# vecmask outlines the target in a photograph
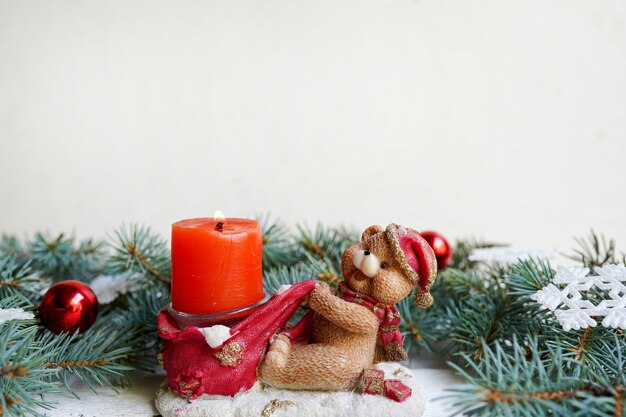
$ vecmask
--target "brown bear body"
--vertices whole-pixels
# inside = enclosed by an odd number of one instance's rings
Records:
[[[337,391],[354,389],[364,369],[383,358],[378,336],[380,323],[376,314],[367,307],[338,297],[328,285],[319,283],[309,297],[309,306],[315,313],[312,324],[311,339],[308,344],[293,344],[286,335],[277,335],[258,370],[259,379],[270,385],[282,388],[311,390]],[[360,243],[349,248],[342,254],[342,270],[346,286],[351,290],[373,298],[379,303],[391,306],[409,295],[413,286],[394,254],[394,248],[380,226],[371,226],[364,232]]]

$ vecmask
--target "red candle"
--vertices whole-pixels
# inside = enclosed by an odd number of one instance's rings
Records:
[[[219,219],[211,218],[197,218],[180,221],[172,225],[172,306],[174,310],[189,314],[209,314],[225,312],[249,306],[261,301],[264,297],[262,277],[262,237],[259,223],[255,220],[234,218]]]

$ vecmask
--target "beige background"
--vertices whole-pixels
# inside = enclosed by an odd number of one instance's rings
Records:
[[[124,222],[142,222],[167,235],[170,223],[181,218],[208,215],[219,208],[229,215],[245,216],[268,211],[290,222],[364,225],[394,221],[422,229],[437,229],[451,237],[476,236],[538,247],[570,248],[572,236],[585,234],[591,226],[626,243],[626,2],[598,0],[372,0],[100,1],[0,0],[0,231],[22,233],[38,230],[75,232],[79,236],[103,236]]]

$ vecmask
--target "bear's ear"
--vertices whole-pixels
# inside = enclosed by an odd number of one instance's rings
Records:
[[[363,241],[367,239],[373,235],[380,232],[384,231],[384,227],[377,225],[372,225],[367,228],[363,233],[361,237],[361,241]]]

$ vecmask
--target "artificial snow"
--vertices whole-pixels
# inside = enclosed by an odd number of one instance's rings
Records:
[[[96,296],[100,304],[108,304],[112,302],[120,295],[126,294],[135,288],[137,278],[136,273],[132,274],[122,273],[124,274],[112,275],[101,275],[97,277],[89,284]]]
[[[207,343],[210,347],[214,349],[223,344],[227,340],[231,337],[230,328],[226,326],[220,325],[216,325],[208,327],[198,329],[204,336]]]
[[[554,251],[546,250],[533,249],[525,247],[509,246],[497,246],[499,247],[483,248],[479,248],[473,249],[468,258],[471,261],[494,262],[508,264],[514,263],[520,260],[526,260],[531,258],[536,259],[548,259],[554,257]]]
[[[9,308],[7,309],[0,309],[0,326],[10,320],[30,320],[34,319],[34,312],[26,311],[21,308]]]
[[[295,391],[273,388],[257,382],[250,390],[234,397],[205,395],[190,402],[164,387],[157,393],[156,406],[163,417],[259,417],[267,405],[273,400],[288,401],[285,405],[274,412],[271,417],[297,416],[302,417],[421,417],[425,409],[425,400],[419,385],[410,370],[396,363],[380,363],[375,366],[383,370],[387,379],[399,379],[412,389],[412,396],[400,404],[383,396],[345,392]]]

